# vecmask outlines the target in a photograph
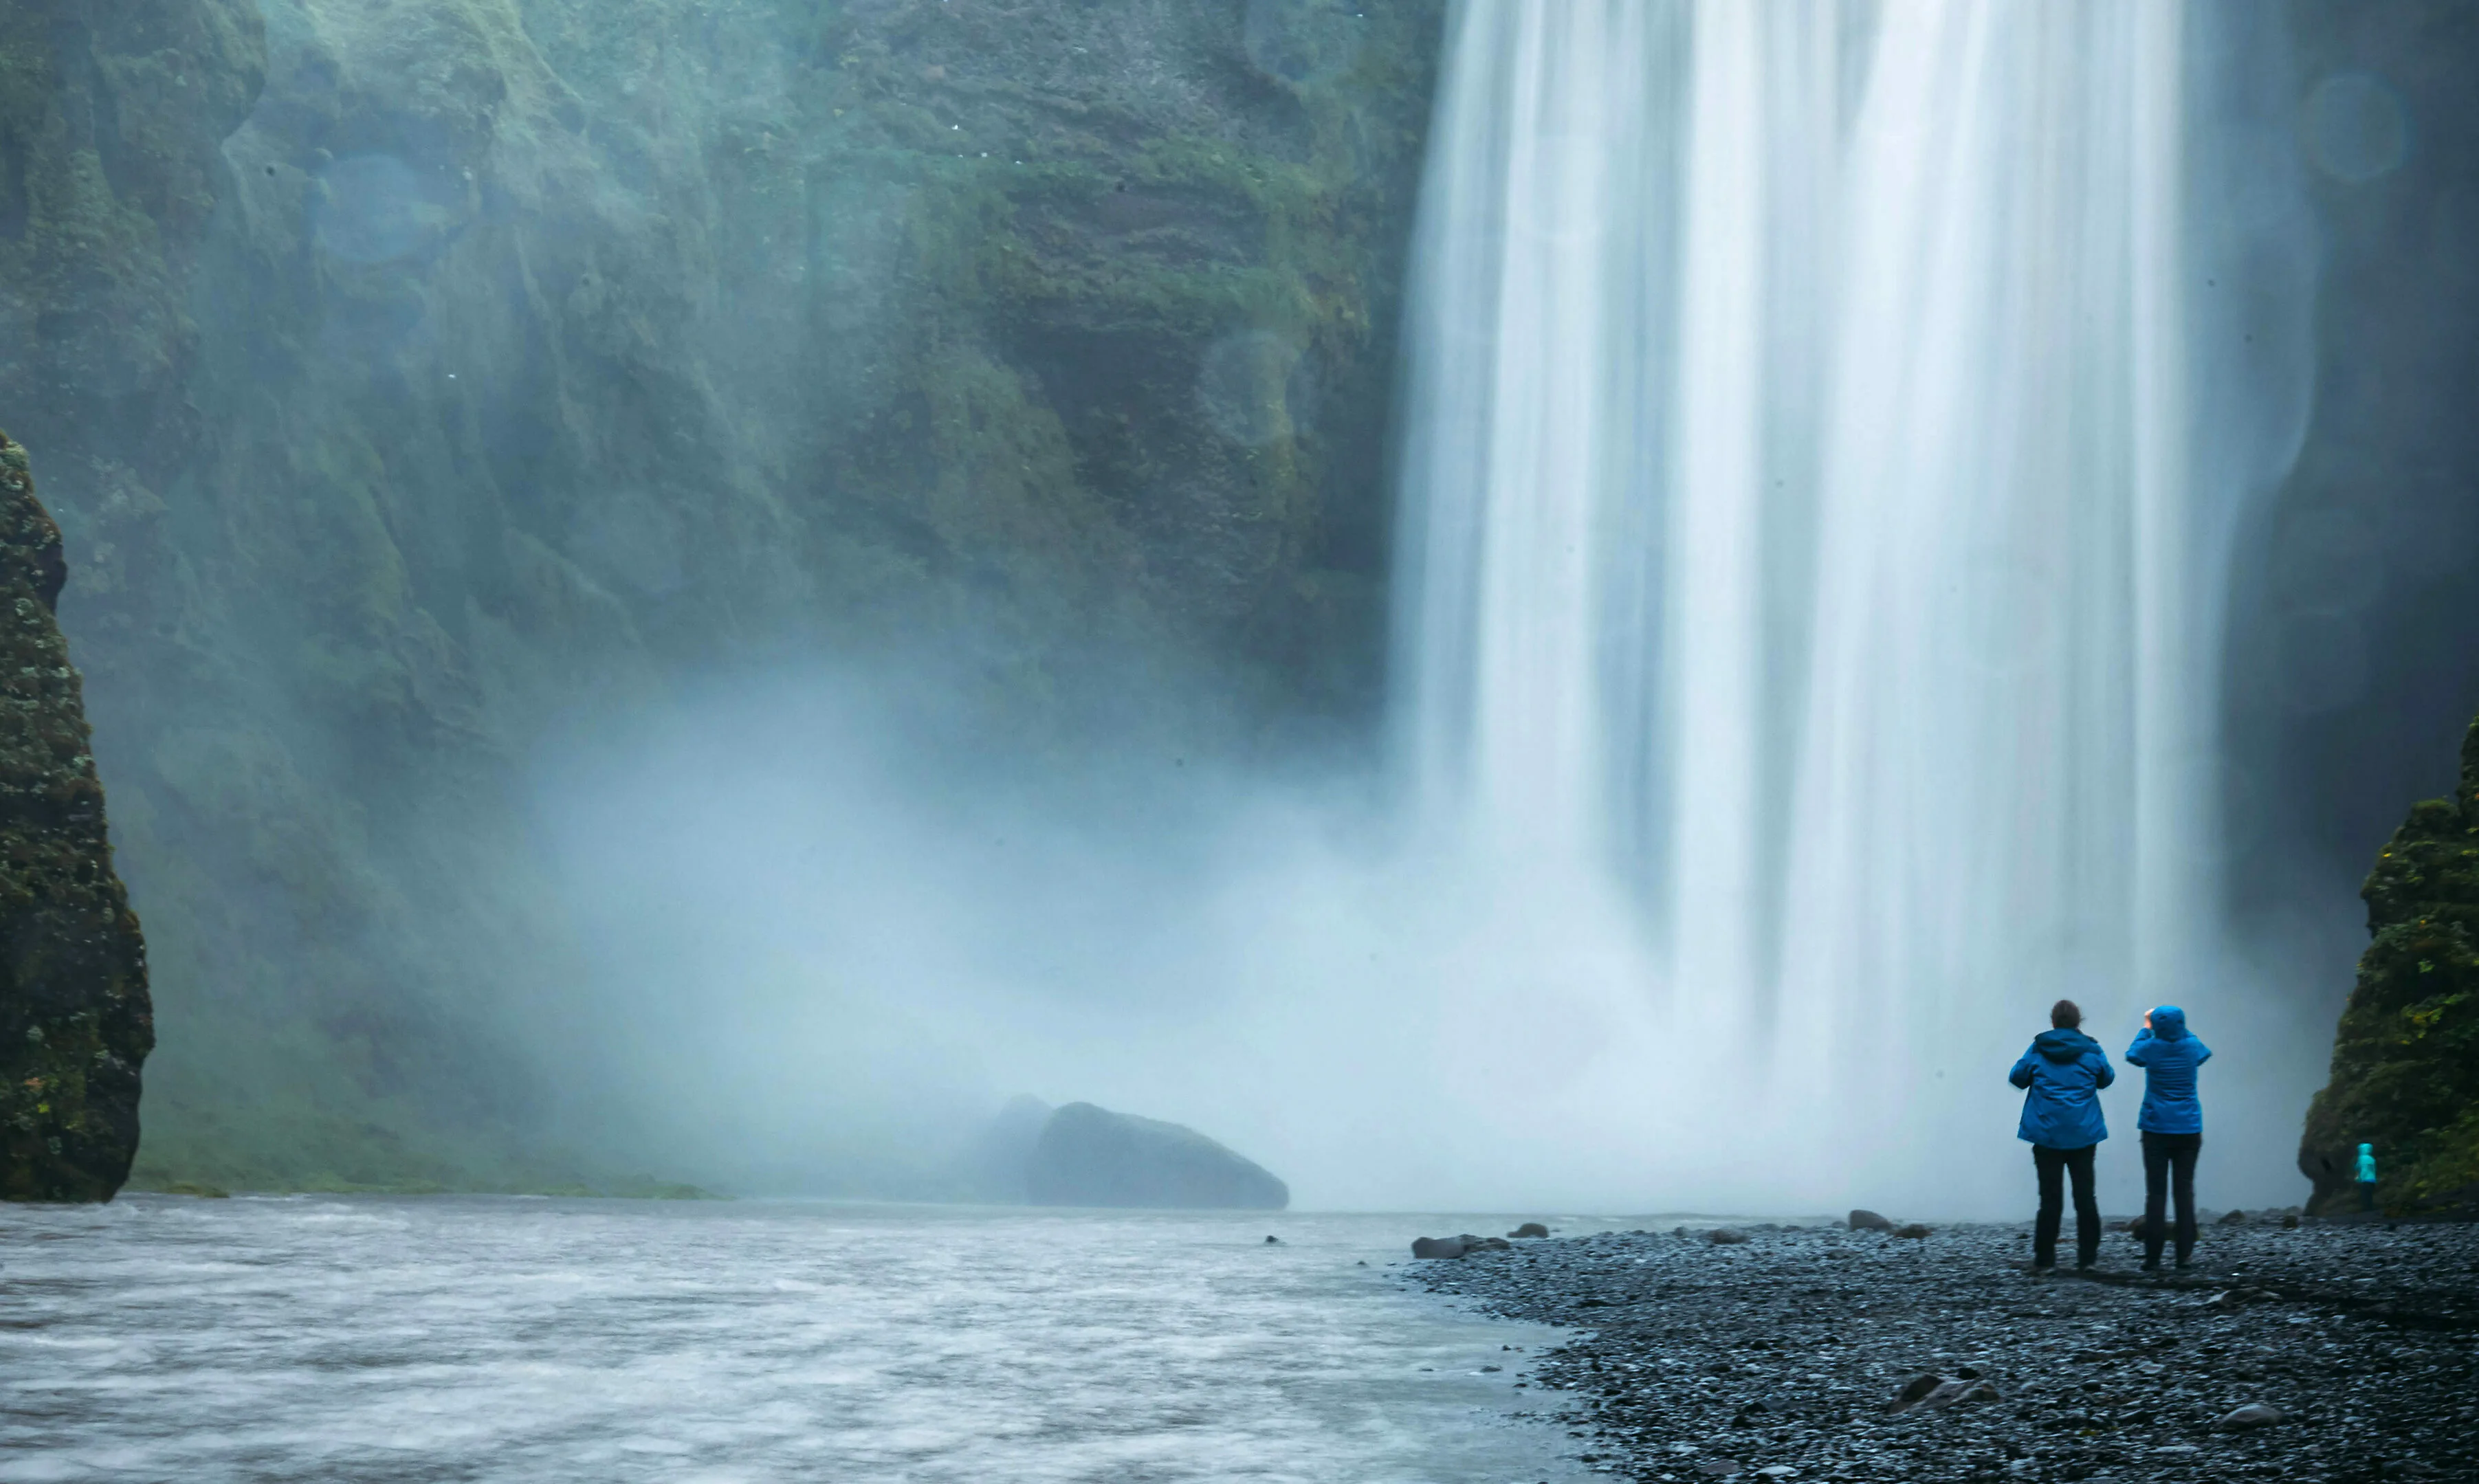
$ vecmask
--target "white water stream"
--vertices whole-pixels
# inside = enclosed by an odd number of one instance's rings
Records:
[[[1744,1094],[1738,1124],[1883,1153],[1964,1110],[1931,1083],[1959,1055],[1974,1124],[2001,1112],[2003,1064],[2060,994],[2085,1002],[2105,1041],[2143,1004],[2223,1002],[2214,926],[2213,802],[2220,616],[2238,515],[2288,455],[2279,417],[2246,412],[2296,377],[2250,339],[2238,278],[2278,226],[2283,141],[2239,129],[2230,56],[2245,13],[2131,0],[2025,6],[1974,0],[1465,0],[1448,56],[1414,286],[1397,666],[1402,748],[1426,818],[1458,854],[1491,860],[1570,922],[1624,922],[1637,947],[1606,989],[1662,1062],[1659,1075]]]

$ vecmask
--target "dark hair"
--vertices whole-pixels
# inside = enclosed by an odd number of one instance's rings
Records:
[[[2083,1016],[2079,1007],[2070,999],[2060,999],[2052,1007],[2051,1015],[2053,1028],[2067,1029],[2079,1028]]]

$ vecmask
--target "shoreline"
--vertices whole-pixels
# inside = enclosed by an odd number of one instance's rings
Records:
[[[1742,1226],[1743,1242],[1715,1243],[1704,1231],[1606,1233],[1526,1241],[1451,1260],[1408,1261],[1396,1270],[1408,1285],[1467,1300],[1488,1315],[1569,1329],[1572,1339],[1531,1357],[1530,1384],[1575,1396],[1577,1409],[1560,1415],[1580,1463],[1600,1472],[1640,1480],[2014,1481],[2479,1479],[2479,1225],[2309,1221],[2292,1230],[2262,1218],[2204,1229],[2190,1272],[2139,1273],[2140,1247],[2121,1231],[2107,1236],[2097,1272],[2035,1277],[2028,1268],[2030,1223],[1952,1225],[1916,1240],[1826,1226]],[[1889,1408],[1927,1377],[1960,1383],[1904,1411]]]

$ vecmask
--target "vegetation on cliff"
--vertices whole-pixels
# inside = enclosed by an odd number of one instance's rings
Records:
[[[1442,0],[1362,10],[1329,1],[645,0],[620,25],[601,0],[116,0],[16,7],[0,25],[0,320],[22,350],[0,364],[0,399],[42,434],[47,488],[79,565],[63,621],[80,647],[127,877],[149,926],[162,1031],[140,1181],[263,1188],[542,1188],[592,1164],[557,1150],[607,1126],[560,1127],[563,1085],[591,1077],[594,1001],[527,835],[525,767],[546,735],[672,700],[696,678],[821,657],[936,655],[1007,749],[1035,754],[1174,675],[1229,703],[1193,725],[1213,746],[1366,719],[1382,652],[1386,385]]]
[[[0,433],[0,1199],[109,1200],[125,1181],[138,1144],[141,1068],[154,1042],[144,946],[123,885],[114,873],[103,805],[81,703],[81,683],[53,613],[65,574],[59,530],[37,499],[25,450]]]
[[[2311,1104],[2299,1166],[2314,1183],[2313,1209],[2338,1210],[2354,1190],[2356,1145],[2373,1142],[2380,1164],[2379,1199],[2390,1213],[2479,1205],[2479,723],[2474,723],[2462,745],[2460,786],[2452,797],[2419,802],[2388,843],[2363,888],[2372,941],[2360,961],[2357,982],[2340,1020],[2328,1085]]]

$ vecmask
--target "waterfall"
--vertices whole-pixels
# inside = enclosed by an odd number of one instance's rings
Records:
[[[1455,17],[1418,241],[1398,572],[1396,708],[1403,764],[1424,817],[1510,874],[1573,871],[1623,892],[1646,944],[1624,991],[1677,1036],[1749,1049],[1779,1085],[1891,1053],[1930,1025],[1966,1039],[1970,1056],[2009,1058],[2061,994],[2114,1016],[2198,992],[2213,957],[2213,731],[2225,573],[2243,502],[2287,456],[2228,411],[2249,378],[2214,275],[2246,258],[2248,225],[2224,208],[2240,176],[2279,194],[2279,148],[2229,141],[2226,48],[2192,7],[2129,0],[2025,6],[1956,0],[1463,0]]]

